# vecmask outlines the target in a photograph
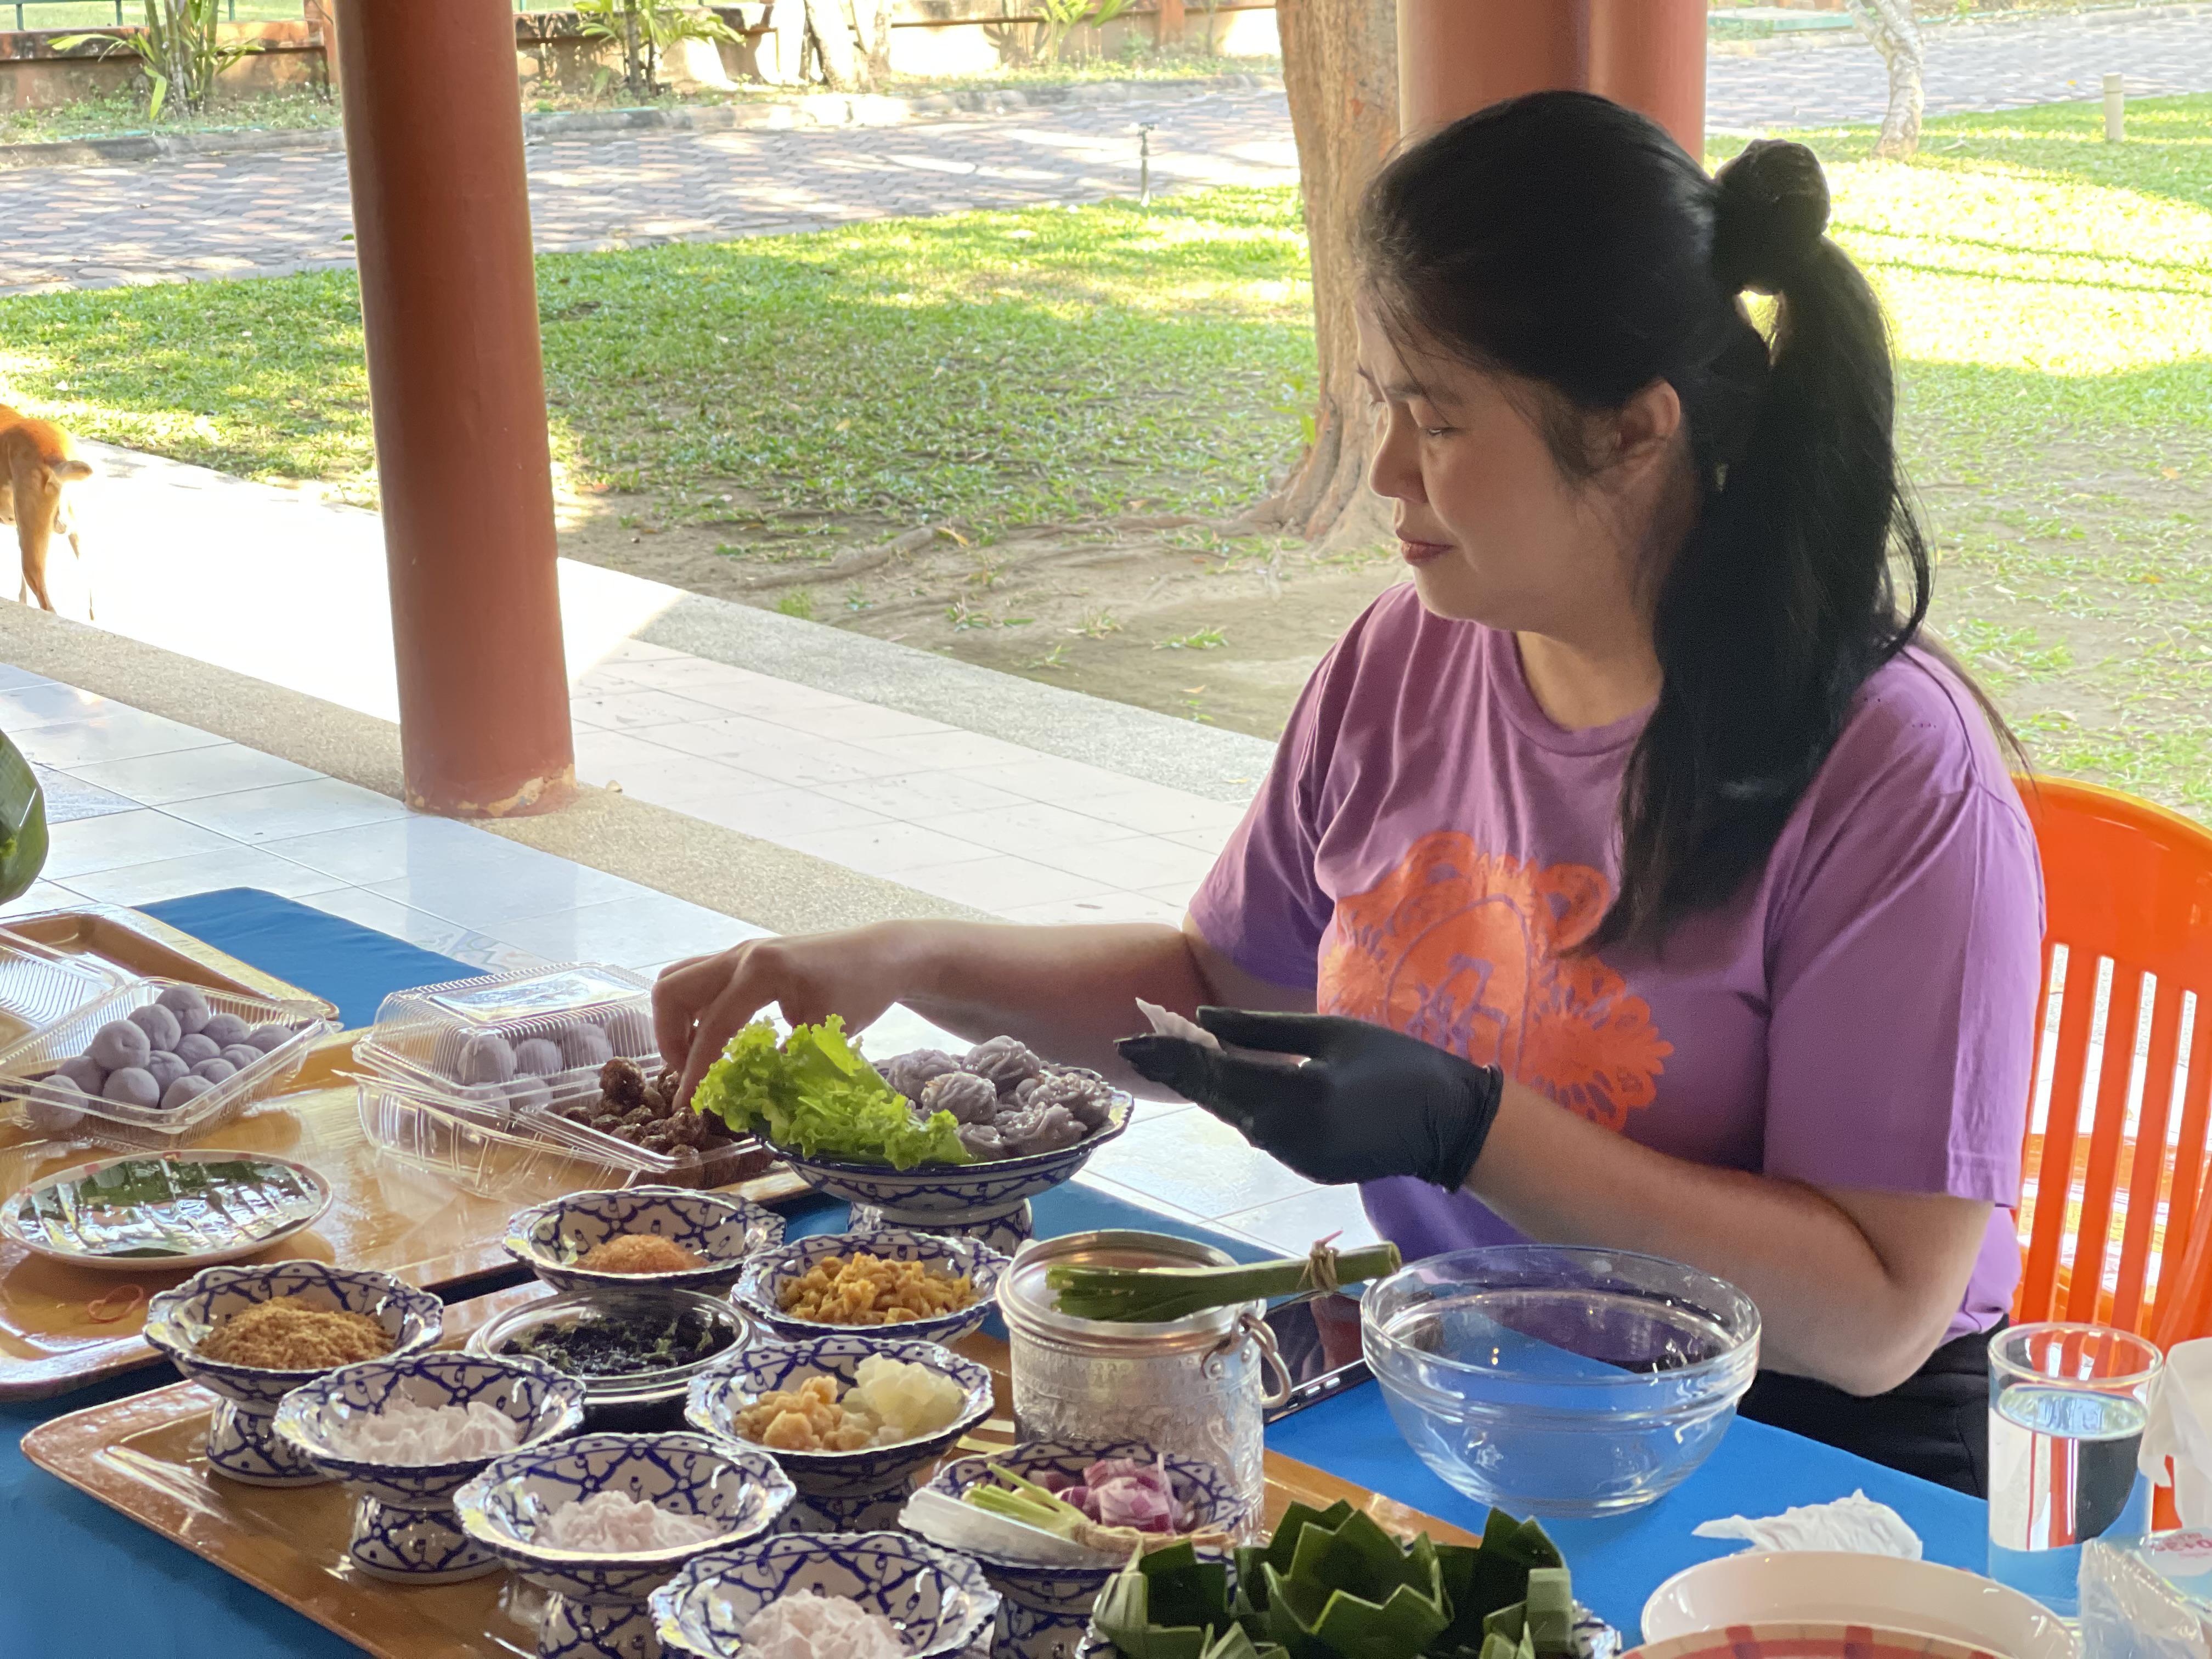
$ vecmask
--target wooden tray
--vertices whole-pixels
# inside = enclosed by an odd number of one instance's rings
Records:
[[[339,1010],[328,1000],[267,974],[150,915],[118,906],[95,906],[80,909],[42,912],[8,919],[5,930],[66,955],[89,955],[137,976],[168,978],[207,988],[308,1003],[325,1018],[337,1021]]]
[[[529,1620],[532,1592],[504,1572],[459,1584],[399,1589],[356,1574],[343,1565],[353,1500],[335,1484],[287,1490],[246,1487],[211,1476],[201,1449],[213,1396],[194,1385],[180,1383],[54,1419],[24,1436],[22,1452],[39,1466],[382,1659],[534,1659],[537,1638]],[[1401,1534],[1426,1531],[1439,1542],[1474,1543],[1464,1530],[1270,1451],[1266,1459],[1267,1516],[1271,1525],[1293,1500],[1322,1507],[1346,1498]],[[979,1335],[957,1346],[991,1365],[1002,1401],[1007,1395],[1005,1344]],[[997,1419],[959,1449],[986,1449],[1011,1441],[1011,1424]]]
[[[283,1156],[310,1165],[333,1186],[334,1203],[315,1226],[270,1247],[267,1259],[314,1259],[386,1271],[442,1295],[521,1273],[499,1243],[514,1211],[562,1194],[607,1184],[605,1165],[570,1158],[549,1145],[519,1156],[496,1197],[482,1196],[380,1155],[361,1132],[355,1086],[337,1074],[351,1063],[353,1036],[341,1033],[312,1052],[292,1091],[249,1106],[243,1115],[189,1139],[187,1144]],[[93,1304],[111,1313],[133,1285],[146,1297],[190,1276],[185,1271],[154,1269],[127,1274],[52,1263],[0,1238],[0,1401],[41,1400],[159,1360],[141,1338],[143,1299],[107,1323],[94,1317]],[[47,1174],[105,1154],[111,1150],[78,1138],[46,1136],[18,1126],[0,1125],[0,1196]],[[806,1184],[785,1169],[725,1189],[765,1204],[806,1192]]]

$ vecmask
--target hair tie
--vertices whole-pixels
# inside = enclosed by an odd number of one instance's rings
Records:
[[[86,1316],[92,1322],[104,1324],[118,1322],[136,1310],[144,1300],[144,1291],[137,1284],[127,1284],[117,1290],[94,1299],[86,1304]]]
[[[1831,212],[1828,186],[1818,157],[1806,146],[1781,139],[1753,142],[1718,172],[1711,259],[1716,277],[1730,295],[1748,289],[1768,293],[1784,292],[1819,247]]]

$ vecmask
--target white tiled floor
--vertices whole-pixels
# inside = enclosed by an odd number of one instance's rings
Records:
[[[578,684],[580,773],[649,800],[1023,922],[1153,921],[1171,924],[1237,812],[1219,804],[653,647],[628,645]],[[644,970],[763,933],[747,923],[453,821],[410,814],[390,799],[111,701],[0,665],[0,724],[46,775],[53,820],[46,876],[8,910],[50,908],[87,899],[133,905],[235,885],[270,890],[489,971],[558,959],[607,960]],[[1350,1191],[1312,1188],[1195,1107],[1155,1104],[1080,1177],[1109,1191],[1295,1253],[1340,1229],[1349,1243],[1372,1237]],[[895,1010],[870,1031],[871,1053],[951,1041],[905,1010]],[[800,783],[787,765],[749,773],[742,756],[813,754],[819,763]],[[728,762],[694,751],[727,742]]]
[[[577,680],[574,702],[579,777],[862,872],[1019,920],[1040,920],[1036,907],[1094,904],[1121,919],[1174,920],[1240,815],[1241,809],[851,699],[633,641],[605,655]]]

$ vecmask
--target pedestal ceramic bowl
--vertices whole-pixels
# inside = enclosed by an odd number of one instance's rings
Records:
[[[285,1395],[273,1417],[274,1435],[314,1469],[357,1492],[348,1553],[354,1565],[374,1577],[409,1583],[457,1582],[498,1571],[499,1559],[461,1532],[453,1510],[453,1493],[499,1455],[495,1452],[435,1462],[399,1462],[342,1452],[336,1443],[349,1424],[380,1413],[397,1397],[433,1408],[483,1403],[514,1422],[521,1437],[514,1449],[530,1449],[574,1435],[583,1421],[584,1384],[535,1360],[434,1351],[398,1360],[369,1361],[335,1370]]]
[[[958,1459],[944,1466],[926,1487],[955,1499],[988,1479],[991,1466],[1003,1467],[1031,1480],[1046,1473],[1078,1480],[1092,1463],[1108,1457],[1164,1464],[1178,1499],[1185,1507],[1188,1529],[1218,1528],[1234,1533],[1245,1522],[1249,1510],[1231,1477],[1211,1463],[1159,1452],[1146,1443],[1129,1441],[1067,1442],[1038,1441],[1022,1443],[1004,1452]],[[1091,1566],[1037,1564],[971,1549],[963,1553],[976,1561],[1001,1599],[993,1651],[995,1659],[1072,1659],[1079,1651],[1093,1605],[1107,1581],[1127,1565],[1117,1560]]]
[[[1009,1258],[977,1240],[899,1230],[818,1235],[794,1240],[750,1259],[733,1293],[738,1304],[784,1341],[799,1341],[830,1334],[858,1334],[949,1344],[979,1329],[991,1312],[998,1283]],[[818,1263],[860,1252],[893,1261],[922,1262],[945,1273],[969,1278],[976,1299],[964,1309],[919,1319],[880,1325],[847,1325],[800,1319],[782,1312],[781,1298],[784,1287],[800,1279]]]
[[[553,1446],[504,1454],[463,1486],[454,1498],[455,1510],[465,1534],[549,1595],[538,1644],[542,1659],[647,1659],[657,1649],[646,1597],[699,1555],[738,1546],[768,1531],[795,1497],[791,1483],[767,1453],[718,1443],[689,1434],[589,1435]],[[712,1517],[720,1529],[697,1543],[652,1551],[614,1552],[563,1550],[538,1541],[538,1533],[552,1510],[610,1490],[679,1514]]]
[[[1055,1151],[963,1165],[926,1165],[902,1171],[884,1165],[821,1159],[771,1144],[770,1150],[817,1189],[854,1206],[851,1230],[907,1229],[974,1238],[1009,1255],[1033,1235],[1028,1200],[1063,1183],[1078,1172],[1095,1152],[1127,1130],[1134,1108],[1132,1097],[1117,1091],[1106,1122],[1075,1145]]]
[[[916,1475],[993,1413],[993,1380],[988,1368],[932,1342],[872,1339],[858,1334],[819,1338],[792,1345],[758,1347],[692,1379],[685,1417],[693,1426],[713,1437],[741,1446],[757,1446],[736,1432],[737,1417],[764,1393],[796,1389],[808,1376],[819,1374],[837,1378],[842,1390],[855,1382],[861,1362],[875,1355],[924,1367],[957,1383],[964,1396],[960,1414],[945,1428],[919,1438],[850,1451],[810,1451],[759,1446],[775,1458],[799,1491],[793,1523],[804,1530],[858,1531],[896,1526],[898,1510]]]
[[[991,1627],[999,1599],[974,1561],[894,1531],[853,1534],[789,1534],[698,1557],[651,1598],[654,1625],[665,1650],[705,1659],[744,1659],[751,1651],[742,1638],[746,1625],[766,1607],[786,1595],[812,1592],[855,1604],[889,1620],[900,1631],[908,1659],[946,1659],[966,1653]]]
[[[783,1241],[783,1218],[741,1198],[663,1185],[575,1193],[520,1211],[509,1219],[503,1245],[508,1253],[556,1290],[674,1288],[708,1292],[725,1291],[736,1283],[749,1256]],[[577,1259],[600,1244],[627,1233],[662,1237],[705,1259],[708,1265],[696,1268],[649,1274],[610,1273],[580,1267]]]
[[[143,1335],[185,1376],[221,1396],[210,1419],[206,1452],[214,1472],[246,1484],[276,1486],[314,1485],[329,1479],[272,1433],[272,1416],[283,1396],[337,1367],[276,1370],[202,1358],[198,1347],[222,1320],[258,1304],[295,1295],[313,1306],[365,1315],[378,1321],[394,1340],[388,1358],[406,1357],[434,1345],[441,1332],[443,1305],[436,1297],[382,1272],[343,1269],[311,1260],[210,1267],[150,1299]]]

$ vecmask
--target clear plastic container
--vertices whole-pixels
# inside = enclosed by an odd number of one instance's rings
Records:
[[[595,1087],[599,1071],[607,1059],[619,1057],[659,1070],[647,980],[627,969],[610,965],[565,964],[489,975],[392,993],[381,1004],[376,1022],[356,1048],[356,1060],[369,1071],[415,1087],[495,1106],[508,1100],[520,1106],[543,1105],[547,1097],[569,1101]]]
[[[9,1050],[43,1030],[63,1024],[76,1013],[116,993],[130,981],[128,975],[91,957],[64,955],[5,930],[0,930],[0,1052]]]
[[[235,1117],[246,1105],[281,1091],[298,1073],[312,1045],[335,1028],[311,1006],[193,985],[213,1014],[233,1016],[251,1029],[275,1024],[286,1028],[289,1035],[187,1104],[173,1109],[132,1105],[54,1086],[51,1080],[63,1063],[85,1054],[100,1029],[158,1002],[163,993],[180,988],[179,981],[151,978],[127,981],[0,1050],[0,1095],[29,1127],[49,1133],[71,1133],[120,1147],[166,1147]]]
[[[356,1074],[361,1124],[368,1140],[388,1156],[473,1192],[505,1198],[545,1186],[545,1197],[597,1187],[617,1188],[648,1182],[700,1187],[720,1186],[754,1172],[741,1161],[766,1164],[757,1142],[748,1139],[688,1158],[660,1153],[561,1118],[552,1110],[477,1099],[382,1077]]]

